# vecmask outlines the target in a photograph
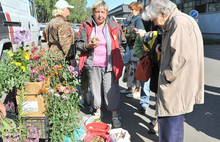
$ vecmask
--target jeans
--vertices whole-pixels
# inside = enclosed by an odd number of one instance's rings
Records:
[[[140,105],[143,107],[148,108],[149,106],[150,92],[150,79],[146,82],[139,81],[141,82],[141,90]]]

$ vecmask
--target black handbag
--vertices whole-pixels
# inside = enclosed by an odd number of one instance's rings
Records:
[[[75,60],[76,52],[76,41],[72,44],[71,44],[70,48],[66,56],[66,60],[69,60],[72,66],[76,67],[77,65],[76,58]],[[72,32],[71,34],[72,39],[73,37]]]

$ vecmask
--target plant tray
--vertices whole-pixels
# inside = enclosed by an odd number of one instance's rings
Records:
[[[48,122],[48,118],[46,117],[23,117],[24,121],[25,119],[25,124],[29,124],[30,122],[36,129],[41,131],[41,135],[40,138],[43,139],[48,139],[48,127],[49,123]]]

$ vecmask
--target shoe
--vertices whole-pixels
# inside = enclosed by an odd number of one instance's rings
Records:
[[[132,93],[132,90],[121,90],[120,93],[125,94]]]
[[[94,115],[94,122],[101,122],[101,118],[103,118],[103,114],[102,111],[100,115],[100,113],[94,113],[95,117]]]
[[[133,95],[131,94],[127,94],[126,97],[131,98],[135,98],[140,97],[140,93],[137,93]]]
[[[116,129],[117,128],[121,127],[121,123],[119,119],[121,118],[117,117],[113,117],[112,119],[113,125]]]
[[[153,120],[149,123],[154,126],[155,126],[157,122],[155,121],[157,120]]]
[[[158,134],[158,130],[156,131],[153,129],[151,129],[147,132],[150,134]]]
[[[144,107],[140,107],[142,108],[139,110],[141,114],[147,114],[147,112],[148,108]]]

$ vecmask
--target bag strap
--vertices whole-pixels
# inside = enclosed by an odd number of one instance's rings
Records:
[[[147,52],[143,51],[142,56],[140,59],[141,60],[145,57],[149,56]]]

